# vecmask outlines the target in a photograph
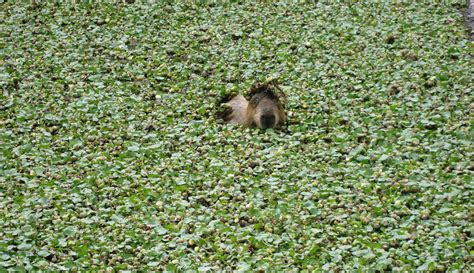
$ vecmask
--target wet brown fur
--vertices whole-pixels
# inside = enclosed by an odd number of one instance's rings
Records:
[[[250,100],[248,101],[241,95],[236,95],[228,102],[223,104],[231,108],[224,116],[224,121],[235,124],[240,124],[248,127],[271,128],[280,127],[286,122],[286,117],[282,101],[285,99],[283,92],[276,93],[277,88],[275,83],[269,83],[265,84],[258,84],[251,87],[250,94]],[[264,124],[262,120],[262,116],[268,116],[272,117],[272,121]]]

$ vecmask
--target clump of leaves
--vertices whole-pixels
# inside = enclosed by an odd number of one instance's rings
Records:
[[[278,83],[277,79],[274,79],[270,78],[272,79],[267,79],[266,82],[262,83],[254,83],[251,87],[248,93],[249,98],[250,97],[258,93],[263,93],[267,95],[268,97],[273,98],[280,101],[281,102],[283,107],[286,108],[287,106],[287,96],[283,90],[280,87]]]
[[[218,122],[223,122],[228,115],[232,112],[232,108],[229,106],[224,104],[228,102],[232,99],[232,98],[239,94],[238,93],[234,91],[235,92],[230,92],[224,93],[219,96],[218,97],[216,104],[215,117]]]

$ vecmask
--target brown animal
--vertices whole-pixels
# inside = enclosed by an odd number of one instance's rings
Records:
[[[271,84],[255,85],[251,88],[250,93],[251,97],[249,101],[241,95],[237,95],[223,105],[231,107],[229,112],[224,117],[224,121],[235,124],[240,124],[249,127],[256,127],[264,129],[279,127],[285,123],[286,118],[283,105],[282,106],[281,97],[275,91],[276,88],[274,84],[270,83]]]

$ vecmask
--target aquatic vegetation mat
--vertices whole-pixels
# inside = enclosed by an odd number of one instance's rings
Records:
[[[0,270],[102,270],[111,269],[227,271],[352,270],[471,270],[473,262],[473,182],[472,117],[473,49],[463,17],[465,0],[443,4],[407,3],[307,4],[171,4],[161,3],[150,6],[134,4],[95,5],[1,4],[0,131]],[[276,78],[288,98],[288,126],[283,130],[260,130],[225,124],[215,118],[219,100],[228,94],[245,92],[256,82],[263,82]]]

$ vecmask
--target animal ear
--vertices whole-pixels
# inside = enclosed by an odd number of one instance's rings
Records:
[[[270,89],[277,98],[280,103],[284,109],[287,107],[288,99],[286,94],[281,88],[276,79],[272,79],[268,84],[270,88]]]

